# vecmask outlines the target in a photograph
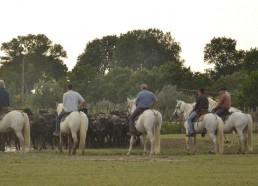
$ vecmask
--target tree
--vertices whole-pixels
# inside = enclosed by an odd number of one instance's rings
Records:
[[[69,75],[69,79],[70,81],[73,85],[75,90],[79,92],[85,98],[87,102],[95,102],[101,99],[102,99],[102,93],[99,89],[101,85],[101,80],[103,77],[103,75],[97,72],[98,71],[89,64],[86,65],[79,66],[75,66],[75,67]]]
[[[115,66],[128,67],[134,70],[139,70],[143,68],[150,69],[156,66],[158,67],[167,62],[167,61],[171,61],[178,62],[180,58],[179,53],[182,51],[179,45],[171,35],[170,32],[164,33],[160,30],[156,29],[149,29],[147,30],[134,30],[121,35],[117,44],[113,62]]]
[[[181,49],[179,45],[171,35],[170,33],[164,33],[160,30],[156,29],[149,29],[147,30],[136,30],[128,32],[125,34],[121,34],[119,37],[115,36],[106,36],[100,39],[96,39],[88,43],[84,51],[78,58],[77,64],[78,66],[88,64],[95,68],[100,73],[104,74],[113,68],[120,67],[125,68],[127,67],[133,70],[147,69],[151,69],[156,66],[158,67],[168,61],[179,62]]]
[[[156,91],[158,87],[157,83],[158,79],[158,73],[155,73],[155,72],[154,68],[153,70],[141,69],[141,70],[133,72],[130,77],[129,84],[129,94],[133,97],[137,94],[139,90],[139,86],[142,84],[147,84],[149,89],[153,91]]]
[[[209,44],[206,44],[204,51],[204,61],[208,63],[209,64],[214,64],[215,66],[214,68],[215,76],[213,77],[218,78],[219,76],[223,76],[232,74],[240,69],[243,61],[244,51],[237,51],[236,48],[236,40],[229,38],[224,37],[220,37],[218,38],[213,38]]]
[[[76,66],[77,65],[79,66],[84,65],[88,65],[88,64],[95,68],[99,72],[103,74],[104,74],[108,71],[109,71],[112,66],[112,61],[118,39],[117,36],[111,35],[113,36],[106,36],[101,39],[96,39],[91,42],[88,43],[84,51],[78,58]]]
[[[175,85],[181,88],[185,88],[189,86],[190,86],[193,74],[192,73],[190,70],[190,68],[187,68],[183,66],[183,62],[180,63],[168,62],[160,66],[158,73],[159,75],[159,81],[158,79],[159,85],[160,85],[158,89],[160,90],[164,85]]]
[[[64,91],[63,90],[56,81],[52,78],[47,78],[47,80],[45,79],[40,79],[34,86],[33,103],[34,103],[33,106],[35,106],[38,108],[53,108],[56,106],[56,102],[62,102],[62,95]]]
[[[23,59],[25,66],[25,86],[27,91],[31,90],[36,82],[43,76],[49,76],[55,78],[56,80],[62,76],[66,75],[68,68],[64,65],[63,60],[67,55],[62,46],[58,44],[52,44],[52,41],[48,39],[45,35],[41,34],[35,35],[30,34],[26,36],[19,36],[15,38],[8,42],[2,43],[1,50],[3,50],[6,56],[1,59],[5,61],[1,67],[1,72],[9,72],[11,71],[16,73],[19,78],[16,81],[17,87],[20,87],[21,81],[21,66]],[[7,73],[4,79],[10,79]]]
[[[129,90],[130,90],[129,83],[131,75],[131,70],[127,68],[113,68],[115,69],[111,69],[109,73],[105,75],[102,83],[100,88],[102,95],[103,96],[101,100],[104,99],[112,101],[114,103],[120,103],[125,102],[126,98],[131,96]]]
[[[176,100],[181,100],[185,102],[190,103],[195,101],[195,99],[193,96],[189,96],[181,92],[176,90],[176,86],[169,85],[165,85],[160,91],[156,93],[156,94],[158,98],[158,108],[161,110],[174,110],[176,105]]]
[[[245,54],[243,65],[243,69],[248,72],[254,71],[258,70],[258,48],[254,48],[254,49],[251,48],[249,52],[248,50]]]
[[[242,106],[247,106],[256,107],[258,104],[258,71],[254,71],[250,73],[250,74],[242,84],[241,89],[237,96],[237,103]]]

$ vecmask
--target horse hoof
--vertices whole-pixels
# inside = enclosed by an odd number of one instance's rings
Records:
[[[211,151],[209,151],[209,154],[215,154],[215,152]]]
[[[131,153],[129,152],[127,153],[128,157]]]

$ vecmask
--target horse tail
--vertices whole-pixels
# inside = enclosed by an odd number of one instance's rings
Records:
[[[80,112],[80,139],[79,148],[82,149],[82,153],[84,154],[85,143],[86,139],[86,131],[87,133],[86,129],[87,130],[86,128],[88,124],[88,119],[86,115],[84,113]]]
[[[221,118],[217,116],[216,115],[218,123],[217,130],[217,134],[218,150],[219,154],[222,154],[224,150],[224,124]]]
[[[30,148],[30,124],[28,115],[25,113],[23,113],[24,119],[24,127],[23,131],[24,141],[24,152],[28,152]]]
[[[160,113],[158,112],[156,113],[154,113],[154,150],[155,154],[159,154],[160,152],[160,133],[162,122],[162,117]]]
[[[246,114],[248,119],[247,132],[247,148],[249,152],[253,151],[253,123],[252,116],[250,114]]]

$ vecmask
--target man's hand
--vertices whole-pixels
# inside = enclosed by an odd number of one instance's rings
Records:
[[[82,109],[86,107],[86,102],[80,102],[78,106],[78,110]]]

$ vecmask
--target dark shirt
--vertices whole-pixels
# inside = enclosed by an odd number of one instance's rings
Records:
[[[136,98],[136,103],[137,107],[142,108],[149,108],[153,105],[150,105],[155,101],[157,101],[157,99],[155,95],[151,92],[147,90],[143,90],[139,92]]]
[[[199,96],[196,100],[196,103],[194,107],[193,111],[196,111],[197,113],[203,110],[207,110],[209,106],[208,98],[204,95]]]
[[[6,92],[4,88],[0,88],[0,108],[5,107],[9,107],[10,105],[9,96],[8,92]]]

